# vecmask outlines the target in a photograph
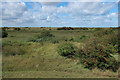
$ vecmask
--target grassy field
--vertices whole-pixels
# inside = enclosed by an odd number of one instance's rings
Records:
[[[57,28],[20,28],[22,29],[18,31],[13,29],[14,28],[10,28],[7,30],[8,36],[2,39],[2,51],[3,53],[2,58],[3,56],[2,65],[3,72],[2,74],[3,78],[106,78],[110,77],[109,78],[117,77],[118,75],[118,71],[114,72],[110,70],[106,70],[104,71],[97,68],[95,68],[92,70],[90,70],[86,68],[83,67],[85,66],[81,64],[77,64],[78,58],[67,58],[59,55],[57,51],[57,47],[62,43],[65,42],[69,42],[73,44],[78,48],[83,47],[87,44],[94,38],[96,39],[97,38],[103,40],[109,40],[109,37],[113,36],[117,33],[117,29],[113,30],[114,35],[109,34],[111,33],[105,34],[103,34],[101,38],[101,36],[99,36],[100,33],[103,29],[100,31],[95,29],[83,30],[57,30]],[[36,42],[30,41],[35,38],[43,32],[44,31],[48,31],[55,36],[49,40],[45,41],[44,40],[40,42]],[[22,55],[5,55],[3,54],[8,54],[12,53],[25,53]],[[117,52],[111,55],[118,61],[118,56]],[[97,34],[98,34],[99,37],[94,36]],[[86,36],[82,38],[81,36]]]

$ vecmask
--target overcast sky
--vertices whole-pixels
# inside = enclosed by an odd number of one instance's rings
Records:
[[[71,2],[68,1],[64,2],[3,2],[2,5],[2,25],[6,27],[43,27],[64,27],[62,26],[71,27],[117,27],[118,25],[118,3],[116,2]]]

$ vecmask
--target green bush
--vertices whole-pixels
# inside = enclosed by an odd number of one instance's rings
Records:
[[[49,41],[55,36],[48,31],[43,31],[42,33],[35,38],[29,41],[36,42],[38,42]]]
[[[8,36],[8,33],[4,30],[2,30],[2,38],[4,38]]]
[[[74,55],[75,55],[76,51],[76,48],[73,44],[69,43],[63,43],[59,45],[57,51],[59,55],[66,57],[70,57]]]
[[[85,49],[80,49],[79,52],[78,57],[80,57],[80,63],[82,63],[85,67],[86,68],[92,69],[96,67],[102,69],[103,70],[110,69],[115,72],[117,71],[119,67],[118,63],[115,58],[111,55],[113,53],[110,47],[112,46],[109,44],[105,44],[105,42],[102,42],[100,43],[96,41],[98,40],[94,41],[91,43],[87,45],[85,45],[87,46],[83,48]]]
[[[14,30],[18,31],[22,30],[19,28],[14,28]]]

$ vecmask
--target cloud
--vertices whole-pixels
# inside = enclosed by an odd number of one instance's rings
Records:
[[[5,20],[11,20],[20,18],[22,15],[22,13],[23,15],[26,10],[27,12],[27,8],[24,3],[16,3],[12,2],[14,3],[10,2],[8,3],[2,3],[2,19]]]
[[[114,4],[112,3],[107,3],[93,2],[86,2],[88,3],[84,2],[73,2],[69,3],[70,4],[66,7],[60,7],[58,10],[58,12],[65,13],[74,13],[74,15],[78,14],[83,15],[100,15],[109,13],[109,10],[113,7],[115,3]]]
[[[41,2],[42,6],[56,6],[58,3],[59,2]]]
[[[60,2],[58,1],[65,2],[115,2],[120,0],[2,0],[2,2],[22,2],[20,1],[29,2],[27,1],[32,2]]]
[[[115,3],[108,3],[92,2],[87,2],[89,3],[81,2],[74,2],[76,3],[71,2],[67,7],[60,7],[57,12],[63,14],[61,13],[69,14],[70,19],[71,17],[72,23],[70,21],[67,25],[67,22],[66,25],[81,26],[117,26],[117,17],[112,15],[115,14],[117,15],[117,13],[112,13],[111,15],[110,10],[117,4]]]
[[[52,26],[71,26],[71,27],[78,26],[117,26],[117,12],[110,12],[111,10],[117,8],[115,7],[116,3],[112,3],[94,2],[69,2],[66,6],[62,6],[58,7],[57,6],[59,2],[40,2],[42,3],[37,2],[27,3],[29,4],[22,2],[4,2],[2,6],[2,14],[3,25],[6,26],[41,26],[49,27]],[[29,7],[31,6],[32,8]]]

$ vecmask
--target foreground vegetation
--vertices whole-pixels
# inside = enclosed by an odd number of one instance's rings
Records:
[[[23,78],[29,77],[32,78],[75,78],[96,77],[117,77],[118,75],[119,62],[118,59],[118,29],[116,28],[64,28],[43,28],[45,27],[39,28],[30,28],[26,27],[24,28],[4,28],[4,33],[8,35],[7,36],[3,38],[2,42],[3,62],[3,77],[18,78],[24,77]]]

